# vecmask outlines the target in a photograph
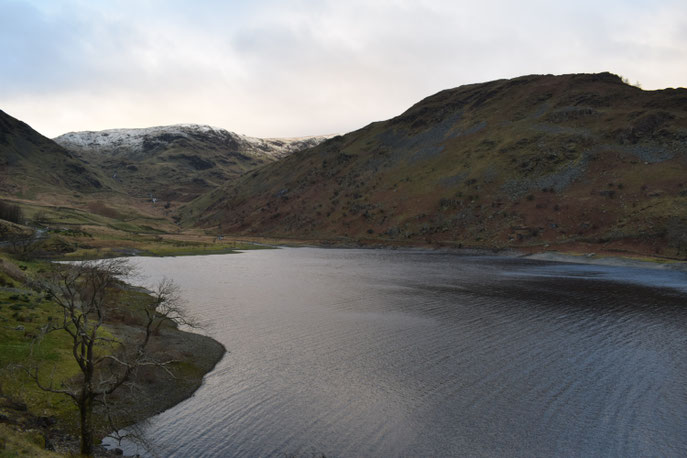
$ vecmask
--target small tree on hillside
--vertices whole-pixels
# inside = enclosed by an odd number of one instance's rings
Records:
[[[124,260],[114,259],[99,261],[90,261],[56,267],[42,287],[61,310],[62,316],[57,324],[53,322],[44,329],[45,333],[54,332],[66,332],[71,338],[71,350],[80,370],[79,376],[59,383],[41,374],[38,367],[29,370],[29,374],[42,390],[65,395],[72,399],[78,408],[80,417],[81,454],[91,456],[94,452],[95,426],[92,418],[95,405],[107,406],[108,397],[119,388],[133,380],[139,368],[150,366],[162,367],[166,370],[171,361],[155,361],[147,350],[148,344],[164,322],[193,325],[186,317],[175,285],[170,280],[163,280],[153,294],[153,299],[139,307],[133,308],[129,312],[137,314],[141,326],[136,334],[121,340],[104,332],[103,327],[109,315],[115,312],[120,313],[125,304],[114,303],[116,285],[120,279],[133,273],[131,265]]]
[[[6,241],[6,247],[7,251],[17,258],[23,260],[29,260],[35,257],[36,252],[40,246],[40,241],[33,236],[22,232],[13,232],[8,234],[4,237]]]

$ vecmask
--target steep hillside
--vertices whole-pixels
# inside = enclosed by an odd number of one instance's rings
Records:
[[[109,185],[97,171],[51,140],[43,136],[24,123],[0,110],[0,195],[31,199],[39,198],[43,195],[70,195],[76,192],[90,192],[106,190]]]
[[[201,197],[182,209],[185,220],[210,228],[220,226],[228,233],[324,240],[401,244],[433,244],[493,247],[574,247],[587,242],[603,248],[685,257],[687,244],[687,89],[647,91],[625,84],[616,74],[591,74],[529,76],[464,86],[434,94],[392,120],[378,122],[256,170],[225,187]]]
[[[122,191],[137,197],[151,196],[164,201],[187,201],[221,185],[247,171],[276,160],[301,149],[317,145],[327,137],[311,137],[288,139],[261,139],[244,136],[222,129],[201,125],[188,124],[136,129],[116,129],[94,132],[73,132],[56,137],[55,141],[85,161],[96,167],[118,182]]]

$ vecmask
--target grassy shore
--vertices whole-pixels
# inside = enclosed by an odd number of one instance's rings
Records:
[[[48,262],[19,260],[7,254],[0,254],[0,457],[21,456],[55,456],[53,452],[69,455],[78,451],[78,410],[68,397],[40,390],[23,368],[39,365],[52,381],[67,380],[78,375],[79,370],[72,355],[69,336],[65,333],[53,332],[40,339],[40,328],[60,316],[60,309],[36,286],[36,282],[50,267]],[[172,369],[173,377],[163,371],[139,371],[136,381],[139,389],[111,399],[119,405],[116,412],[122,426],[138,422],[170,407],[190,396],[201,384],[204,375],[210,371],[225,353],[224,347],[209,337],[182,331],[172,326],[166,326],[151,340],[150,351],[158,360],[175,360]],[[127,312],[111,316],[103,331],[122,340],[142,332],[137,317],[141,306],[152,298],[139,290],[122,284],[115,293],[117,303],[126,304]],[[104,422],[103,417],[96,415],[101,421],[96,425],[102,437],[110,431],[110,426]]]

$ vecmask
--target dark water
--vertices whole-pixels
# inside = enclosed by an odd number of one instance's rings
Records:
[[[687,456],[687,274],[675,272],[561,264],[492,257],[469,257],[443,253],[377,250],[332,250],[303,248],[249,252],[237,255],[171,258],[145,258],[136,260],[153,281],[164,274],[178,282],[191,302],[193,311],[207,323],[210,333],[230,350],[194,397],[155,418],[144,430],[160,456],[271,456],[324,454],[328,456]]]

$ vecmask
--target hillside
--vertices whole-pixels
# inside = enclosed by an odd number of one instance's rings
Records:
[[[97,171],[51,140],[43,136],[24,123],[0,110],[0,195],[17,198],[36,199],[58,195],[66,196],[78,192],[100,192],[108,189],[108,181]]]
[[[150,199],[136,199],[124,192],[121,182],[111,177],[96,165],[67,150],[55,142],[38,133],[27,124],[0,111],[0,200],[10,206],[16,205],[21,208],[21,220],[28,225],[21,230],[27,231],[36,226],[67,228],[75,228],[91,226],[129,233],[136,233],[154,230],[175,230],[176,226],[165,216],[163,207],[150,204]]]
[[[237,177],[249,170],[267,164],[301,149],[317,145],[327,137],[309,137],[289,139],[263,139],[244,136],[226,130],[203,125],[186,124],[137,129],[114,129],[101,131],[71,132],[53,139],[81,159],[93,165],[118,182],[121,191],[136,197],[153,197],[163,201],[188,201]]]
[[[197,223],[209,229],[220,225],[226,233],[340,242],[525,248],[540,249],[552,247],[616,250],[684,257],[687,251],[687,89],[647,91],[624,83],[618,75],[606,74],[534,75],[458,87],[430,96],[393,119],[375,123],[263,167],[186,205],[181,213],[188,224]]]

